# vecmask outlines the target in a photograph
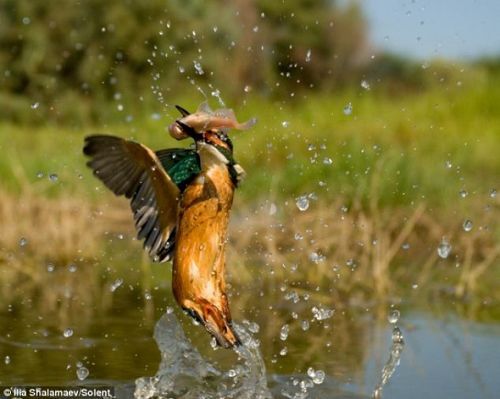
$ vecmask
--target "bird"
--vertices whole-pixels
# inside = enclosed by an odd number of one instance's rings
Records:
[[[183,117],[175,121],[175,132],[181,138],[189,137],[194,140],[194,148],[172,148],[155,151],[135,141],[111,135],[97,134],[85,137],[83,152],[89,159],[87,163],[97,178],[117,196],[124,196],[129,199],[138,239],[143,241],[143,246],[154,262],[164,262],[172,260],[172,290],[175,299],[183,310],[201,324],[212,335],[219,346],[230,348],[241,345],[241,341],[233,327],[225,280],[225,250],[228,224],[235,190],[245,175],[244,169],[233,159],[233,145],[228,135],[228,127],[209,126],[205,128],[195,128],[184,122],[190,114],[186,109],[176,106]]]

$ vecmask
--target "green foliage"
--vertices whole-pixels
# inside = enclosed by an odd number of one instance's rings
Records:
[[[256,96],[250,97],[237,113],[241,121],[257,115],[259,123],[249,132],[233,132],[231,136],[235,147],[235,158],[247,172],[247,178],[239,188],[237,198],[249,203],[265,198],[292,200],[301,194],[314,192],[322,199],[345,198],[347,203],[359,201],[367,205],[374,197],[384,206],[407,205],[424,201],[434,207],[444,209],[452,201],[460,206],[475,198],[485,201],[498,182],[500,134],[500,113],[495,105],[500,102],[500,81],[477,72],[464,70],[459,76],[461,85],[456,84],[456,77],[438,84],[432,89],[410,95],[389,96],[374,84],[369,91],[362,89],[337,91],[334,96],[322,94],[307,97],[292,103],[285,103]],[[29,182],[51,193],[63,190],[96,195],[95,188],[98,184],[85,166],[81,150],[83,136],[94,132],[89,129],[74,131],[53,128],[33,129],[2,125],[0,129],[0,149],[5,154],[0,160],[0,173],[4,185],[16,189],[20,168],[24,169]],[[135,138],[154,149],[188,146],[190,141],[177,142],[164,130],[175,116],[165,115],[157,119],[144,114],[131,122],[124,121],[102,128],[100,132]],[[46,177],[51,173],[59,173],[60,180],[51,185]],[[180,103],[188,109],[194,109],[199,98]],[[342,109],[350,101],[353,106],[353,114],[345,115]],[[464,189],[470,193],[466,200],[460,201],[458,193]],[[431,65],[426,71],[432,76],[442,69]],[[35,177],[40,170],[45,178]]]
[[[29,0],[5,0],[0,5],[0,117],[17,122],[40,122],[50,120],[69,122],[75,125],[109,119],[122,105],[144,103],[144,108],[158,97],[161,102],[169,102],[171,96],[178,97],[179,91],[196,90],[191,84],[206,87],[211,91],[217,89],[234,98],[244,94],[243,87],[270,92],[291,91],[311,85],[328,87],[343,80],[351,71],[365,43],[364,21],[357,7],[340,8],[327,1],[306,1],[272,2],[241,0],[234,2],[189,0],[155,0],[144,2],[121,0],[100,1],[96,0],[75,1],[55,0],[36,2]],[[311,53],[310,60],[306,60],[309,49]]]

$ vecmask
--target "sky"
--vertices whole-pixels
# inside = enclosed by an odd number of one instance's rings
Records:
[[[370,25],[370,34],[372,42],[377,49],[384,49],[421,59],[436,58],[468,59],[481,56],[494,55],[500,56],[500,0],[359,0]]]

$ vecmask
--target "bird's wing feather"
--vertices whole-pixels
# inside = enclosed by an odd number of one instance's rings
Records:
[[[180,190],[170,177],[162,165],[156,154],[144,145],[117,137],[104,135],[93,135],[85,138],[84,153],[91,158],[87,164],[102,182],[117,195],[123,195],[131,200],[131,207],[134,214],[134,220],[139,239],[144,239],[144,247],[155,261],[165,261],[169,259],[173,248],[177,218]]]

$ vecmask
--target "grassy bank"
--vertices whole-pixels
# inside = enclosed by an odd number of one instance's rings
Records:
[[[250,96],[243,104],[234,105],[241,120],[257,115],[260,123],[252,131],[234,134],[235,154],[249,176],[237,193],[230,236],[228,267],[235,287],[253,284],[257,274],[262,285],[281,283],[286,291],[316,290],[340,303],[349,300],[384,300],[408,292],[434,292],[461,298],[499,298],[492,281],[498,281],[499,197],[494,195],[500,176],[500,114],[494,105],[500,103],[500,82],[479,75],[475,80],[448,81],[420,94],[394,96],[372,84],[371,90],[357,89],[313,97],[305,96],[290,102],[278,102]],[[97,131],[132,137],[156,149],[189,144],[175,142],[164,130],[176,115],[170,108],[165,114],[155,110],[137,115],[124,109],[123,122],[82,129],[51,126],[26,127],[0,125],[1,226],[0,249],[0,275],[3,298],[35,298],[51,312],[76,307],[85,293],[94,299],[95,309],[106,307],[114,297],[108,287],[120,277],[144,294],[168,283],[168,269],[157,270],[141,257],[141,246],[135,241],[127,203],[116,199],[88,172],[81,151],[83,136]],[[443,236],[452,244],[452,252],[445,261],[437,256],[437,248]],[[309,210],[300,213],[295,203],[298,197],[307,195]],[[56,280],[63,291],[43,289]],[[191,110],[200,99],[179,102]],[[70,270],[71,264],[87,276],[83,280]],[[464,220],[472,220],[472,231],[464,231]],[[70,301],[66,290],[81,292]],[[47,264],[53,264],[57,273],[47,272]],[[349,102],[353,112],[343,112]]]
[[[461,209],[470,199],[485,200],[498,183],[500,166],[500,113],[494,105],[500,103],[500,78],[479,76],[462,81],[448,81],[419,94],[394,96],[373,84],[371,90],[358,89],[310,97],[304,96],[288,103],[250,96],[243,104],[232,104],[242,120],[257,115],[260,123],[252,131],[233,134],[236,157],[248,173],[248,179],[238,193],[248,204],[259,198],[289,199],[307,192],[314,192],[328,201],[343,196],[348,202],[360,198],[366,205],[370,198],[370,181],[378,179],[380,202],[386,205],[408,205],[422,201],[443,209],[452,200]],[[0,174],[8,190],[17,190],[22,179],[48,193],[67,192],[94,197],[96,183],[85,168],[81,150],[83,136],[97,131],[134,138],[154,148],[189,145],[170,139],[165,128],[178,115],[171,108],[165,112],[157,109],[135,115],[133,110],[124,109],[121,123],[76,129],[52,126],[26,127],[4,125],[0,126],[0,145],[3,155],[0,161]],[[202,99],[180,101],[189,109],[194,109]],[[60,178],[56,184],[45,184],[50,173],[56,173]],[[344,107],[350,103],[353,113],[344,115]],[[466,201],[460,201],[459,191],[467,191]]]

